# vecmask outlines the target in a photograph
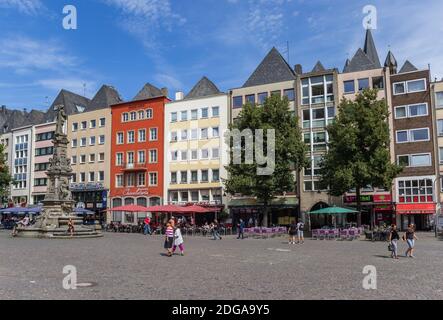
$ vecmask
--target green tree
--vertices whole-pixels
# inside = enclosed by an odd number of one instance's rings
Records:
[[[0,144],[0,198],[4,203],[8,199],[10,191],[10,187],[13,182],[12,176],[11,175],[9,171],[9,167],[6,160],[5,153],[5,146],[2,144]]]
[[[239,194],[254,197],[263,205],[263,224],[268,225],[269,204],[276,196],[295,191],[295,179],[293,171],[299,172],[306,164],[306,154],[307,148],[302,139],[302,134],[298,124],[298,120],[290,110],[288,99],[274,95],[267,99],[262,107],[248,103],[243,108],[239,116],[230,127],[231,132],[235,131],[242,132],[249,129],[254,134],[260,129],[264,130],[264,148],[266,152],[268,145],[268,130],[275,130],[275,149],[275,159],[271,159],[271,163],[265,164],[260,164],[256,157],[251,164],[246,163],[246,150],[247,146],[246,139],[242,139],[240,145],[234,145],[234,140],[229,136],[226,142],[231,148],[231,162],[226,168],[228,172],[228,179],[224,182],[227,193],[233,195]],[[233,159],[233,150],[240,150],[242,158],[241,164],[234,164]],[[259,174],[257,169],[262,169],[271,164],[275,167],[271,174]],[[270,218],[272,222],[272,213]]]
[[[327,128],[329,136],[329,150],[322,160],[321,167],[321,179],[320,184],[322,188],[329,189],[329,193],[334,196],[341,196],[355,187],[357,199],[357,211],[361,212],[361,189],[369,185],[380,187],[390,188],[395,177],[402,171],[401,167],[391,162],[390,151],[390,134],[388,120],[390,114],[385,99],[377,100],[377,90],[366,90],[356,96],[355,101],[343,99],[339,106],[339,112],[336,121]],[[361,225],[361,213],[358,213],[358,224]]]

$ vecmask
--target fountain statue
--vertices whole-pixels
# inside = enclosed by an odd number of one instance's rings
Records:
[[[63,105],[59,105],[54,107],[57,115],[55,136],[53,140],[54,148],[53,156],[50,160],[49,168],[47,172],[48,182],[47,190],[43,204],[41,215],[33,226],[27,227],[21,227],[17,229],[19,237],[46,238],[77,238],[82,237],[89,238],[102,236],[102,232],[93,226],[88,227],[83,225],[83,218],[79,217],[75,214],[75,202],[72,197],[69,187],[69,183],[73,171],[67,153],[69,141],[63,129],[67,118]],[[70,220],[74,223],[74,233],[68,232],[68,224]]]

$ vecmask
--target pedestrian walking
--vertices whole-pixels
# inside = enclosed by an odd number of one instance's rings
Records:
[[[406,241],[408,246],[408,250],[407,250],[405,255],[406,257],[415,258],[414,254],[415,246],[415,241],[418,240],[418,239],[415,232],[415,226],[412,224],[410,224],[406,232],[403,237],[403,241]]]
[[[169,222],[168,222],[166,227],[165,236],[165,240],[164,247],[167,251],[167,255],[168,257],[172,257],[172,252],[174,241],[174,230],[173,225]]]
[[[399,259],[398,256],[398,242],[400,239],[400,237],[397,230],[397,227],[394,223],[391,227],[390,233],[389,234],[388,241],[390,242],[390,246],[391,256],[393,259]]]
[[[73,237],[75,230],[75,225],[71,217],[68,222],[68,230],[66,230],[70,233],[71,237]]]
[[[175,230],[174,241],[174,245],[172,251],[173,255],[174,254],[178,246],[179,250],[180,248],[181,256],[184,256],[184,242],[183,237],[181,232],[181,228],[182,224],[178,224],[176,229]]]
[[[215,220],[214,221],[212,224],[212,230],[213,240],[218,240],[216,239],[222,240],[222,238],[219,233],[219,227],[218,222],[219,221]]]
[[[297,224],[297,228],[298,244],[304,244],[304,225],[303,221],[299,221]]]
[[[238,225],[239,234],[238,235],[237,239],[244,239],[244,233],[245,223],[241,218],[240,221]]]
[[[296,242],[297,229],[297,225],[295,221],[293,221],[290,226],[288,231],[289,237],[289,244],[295,244]]]
[[[152,235],[151,227],[150,226],[151,220],[149,216],[150,215],[147,215],[144,221],[144,235]]]

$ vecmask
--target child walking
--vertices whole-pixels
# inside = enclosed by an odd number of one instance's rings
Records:
[[[172,257],[172,250],[174,242],[174,229],[172,224],[170,223],[172,222],[168,222],[165,234],[165,242],[164,247],[167,251],[167,255],[168,257]]]
[[[184,242],[181,231],[181,224],[179,224],[176,229],[175,232],[175,237],[174,244],[172,252],[174,254],[177,248],[178,247],[179,247],[181,254],[181,256],[184,256]]]

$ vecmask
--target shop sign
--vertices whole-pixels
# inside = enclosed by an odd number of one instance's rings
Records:
[[[364,203],[373,202],[373,196],[371,195],[361,195],[360,198],[360,202]],[[345,203],[356,203],[357,201],[357,197],[355,196],[345,196]]]
[[[129,188],[128,188],[123,192],[123,196],[148,196],[149,194],[149,190],[146,188],[138,188],[133,191]]]
[[[384,194],[380,195],[374,195],[373,197],[374,203],[388,203],[392,202],[392,198],[391,194]]]
[[[70,190],[73,191],[86,191],[103,190],[104,188],[103,184],[101,183],[72,183],[70,186]]]
[[[88,203],[87,206],[88,209],[90,209],[94,208],[94,204],[92,203]]]

